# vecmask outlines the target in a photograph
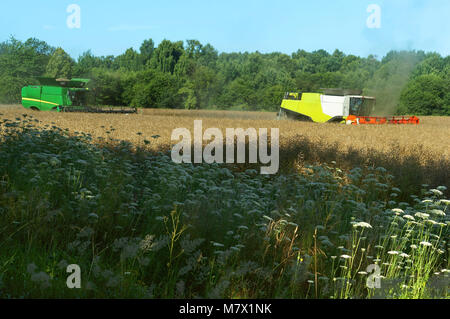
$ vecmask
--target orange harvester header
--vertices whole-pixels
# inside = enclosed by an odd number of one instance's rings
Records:
[[[363,124],[416,124],[416,126],[420,122],[419,118],[415,116],[407,117],[402,116],[402,117],[396,116],[398,117],[375,117],[359,116],[351,115],[347,117],[347,123],[354,125]]]

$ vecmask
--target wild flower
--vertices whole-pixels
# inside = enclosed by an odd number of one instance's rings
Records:
[[[425,241],[422,241],[421,240],[420,245],[427,247],[429,247],[433,245],[429,242]]]
[[[151,251],[154,245],[154,241],[155,235],[146,235],[144,239],[139,243],[139,248],[144,252],[146,252]]]
[[[415,216],[422,219],[428,219],[430,215],[426,213],[418,212],[413,215]]]
[[[388,254],[391,255],[397,255],[400,253],[397,251],[388,251]]]
[[[352,257],[348,255],[344,254],[340,256],[340,258],[347,259],[351,259]]]
[[[50,277],[47,273],[40,271],[42,272],[33,273],[31,277],[31,281],[35,282],[39,284],[40,284],[41,288],[46,288],[50,287]]]
[[[122,248],[122,249],[120,257],[123,259],[133,258],[137,256],[139,249],[139,245],[135,244],[129,244]]]
[[[446,216],[445,212],[441,210],[437,209],[433,209],[432,211],[431,209],[431,213],[432,213],[439,216]]]
[[[372,227],[369,223],[365,222],[360,222],[353,224],[353,227],[358,228],[358,227],[365,228],[372,228]]]
[[[404,217],[402,218],[414,221],[416,219],[414,217],[408,214],[402,216]]]
[[[442,191],[441,191],[437,189],[431,189],[430,192],[437,196],[441,196],[443,195]]]

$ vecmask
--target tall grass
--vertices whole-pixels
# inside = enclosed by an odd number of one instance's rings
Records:
[[[12,120],[3,120],[1,124],[0,169],[0,297],[5,298],[105,297],[110,298],[366,298],[376,297],[399,298],[448,298],[449,201],[442,198],[446,187],[422,188],[420,197],[403,193],[394,183],[395,177],[386,168],[369,166],[341,170],[335,163],[302,166],[301,172],[287,171],[275,176],[263,176],[253,169],[232,169],[224,165],[179,165],[172,162],[167,153],[150,151],[144,143],[137,147],[128,142],[105,140],[99,144],[87,133],[72,134],[57,127],[38,128],[34,118],[26,116]],[[79,264],[82,271],[82,289],[67,289],[67,264]],[[380,265],[380,288],[367,288],[366,281],[372,274],[366,270],[369,265]]]

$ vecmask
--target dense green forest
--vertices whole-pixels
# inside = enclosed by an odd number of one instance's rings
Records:
[[[75,60],[61,48],[55,48],[40,40],[31,38],[23,42],[12,37],[0,44],[0,103],[20,103],[20,88],[28,84],[35,84],[37,76],[66,77],[90,77],[96,92],[96,103],[106,105],[129,105],[139,107],[180,108],[213,108],[275,111],[280,104],[284,92],[289,91],[313,92],[328,87],[363,89],[365,95],[377,96],[377,112],[385,114],[450,115],[450,56],[444,57],[436,53],[428,53],[421,51],[392,51],[380,59],[371,55],[366,58],[345,54],[337,49],[331,54],[324,50],[309,52],[300,50],[290,55],[278,52],[263,54],[258,52],[248,53],[220,53],[210,44],[203,45],[198,40],[176,41],[163,40],[157,47],[152,39],[145,40],[138,51],[131,48],[119,56],[95,56],[89,50]]]

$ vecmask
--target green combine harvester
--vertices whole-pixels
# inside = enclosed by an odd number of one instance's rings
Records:
[[[137,108],[119,107],[110,107],[88,106],[88,100],[93,97],[95,102],[95,90],[90,90],[88,86],[90,79],[75,78],[69,79],[58,79],[41,77],[37,78],[40,85],[30,85],[22,88],[22,104],[24,108],[40,111],[75,112],[106,113],[120,113],[122,114],[137,113]]]

